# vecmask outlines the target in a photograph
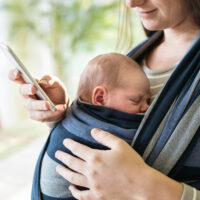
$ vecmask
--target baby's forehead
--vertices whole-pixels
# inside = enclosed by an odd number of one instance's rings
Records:
[[[120,67],[125,67],[123,66],[132,67],[138,67],[138,64],[133,60],[129,57],[125,55],[117,53],[106,53],[108,54],[103,54],[99,55],[92,59],[89,63],[93,65],[96,65],[101,66],[101,67],[106,65],[108,68],[109,66],[112,67],[114,65]]]
[[[128,70],[121,73],[119,73],[119,85],[122,89],[126,90],[133,91],[133,92],[137,90],[137,91],[141,91],[142,93],[149,94],[150,92],[150,84],[148,79],[145,74],[142,70],[143,69],[138,69],[140,70]]]

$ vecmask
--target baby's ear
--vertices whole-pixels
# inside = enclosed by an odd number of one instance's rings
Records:
[[[104,106],[106,103],[107,95],[107,91],[105,87],[101,86],[98,86],[94,88],[92,95],[92,104],[97,105]]]

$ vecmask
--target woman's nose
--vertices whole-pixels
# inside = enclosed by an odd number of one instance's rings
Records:
[[[143,4],[145,0],[126,0],[126,6],[127,6],[131,8],[135,7],[140,6]]]

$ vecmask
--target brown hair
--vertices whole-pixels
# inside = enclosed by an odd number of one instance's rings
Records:
[[[130,8],[127,7],[124,0],[119,0],[119,4],[118,19],[118,23],[117,40],[115,50],[119,52],[123,52],[124,50],[126,51],[132,47],[133,43],[133,24],[130,11]],[[127,48],[126,46],[127,43]]]
[[[120,69],[123,64],[123,67],[129,67],[129,66],[133,67],[135,66],[135,62],[130,58],[124,55],[116,53],[108,53],[110,54],[106,54],[100,55],[91,60],[86,67],[82,73],[80,78],[78,90],[77,95],[79,97],[83,100],[87,102],[91,102],[92,100],[92,93],[94,88],[101,85],[102,87],[103,85],[109,90],[117,87],[121,87],[120,74]]]
[[[186,4],[186,6],[191,14],[192,14],[192,17],[196,25],[198,25],[200,28],[200,0],[184,0]]]

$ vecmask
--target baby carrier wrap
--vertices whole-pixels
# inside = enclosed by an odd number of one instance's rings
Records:
[[[136,151],[141,155],[148,164],[174,179],[188,184],[200,190],[200,127],[199,129],[200,121],[200,57],[200,36],[198,36],[195,42],[178,65],[160,93],[151,105],[147,112],[134,137],[131,144]],[[127,54],[138,62],[142,61],[145,54],[154,46],[159,42],[163,34],[161,31],[156,33]],[[33,183],[32,196],[32,200],[37,200],[41,199],[41,194],[39,182],[40,176],[41,161],[48,145],[49,139],[48,139],[39,157],[36,167]],[[57,198],[51,198],[54,200]]]
[[[133,140],[132,145],[135,150],[140,154],[149,165],[174,179],[192,185],[200,190],[200,110],[200,34],[198,34],[197,38],[182,60],[181,60],[171,76],[160,93],[151,105],[147,112]],[[139,62],[142,59],[146,52],[162,38],[163,32],[161,31],[153,35],[151,39],[149,39],[128,54]]]
[[[55,158],[55,153],[57,150],[61,150],[65,152],[72,153],[64,147],[63,142],[64,139],[69,138],[73,139],[92,148],[99,149],[108,149],[108,148],[96,142],[92,137],[90,133],[93,127],[104,129],[102,130],[108,131],[130,144],[144,115],[142,114],[131,114],[125,113],[115,110],[101,106],[92,105],[81,101],[79,100],[75,100],[68,110],[65,117],[52,131],[46,143],[44,148],[41,153],[41,157],[39,158],[35,172],[33,187],[32,191],[33,199],[54,200],[75,200],[68,189],[70,183],[57,173],[56,172],[56,166],[61,162]]]

